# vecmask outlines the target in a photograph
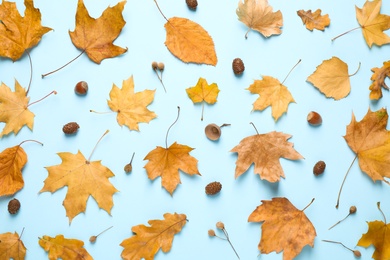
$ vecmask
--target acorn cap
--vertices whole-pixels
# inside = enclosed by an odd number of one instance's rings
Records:
[[[205,133],[208,139],[212,140],[214,141],[219,139],[221,135],[221,130],[220,126],[217,125],[212,123],[212,124],[207,125],[205,128]]]

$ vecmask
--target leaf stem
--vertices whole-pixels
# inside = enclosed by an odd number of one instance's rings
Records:
[[[55,91],[53,91],[51,92],[42,98],[33,102],[28,104],[27,107],[31,106],[32,105],[41,101],[46,98],[52,94],[55,94],[56,96],[57,92]]]
[[[41,78],[43,78],[58,71],[62,69],[74,61],[78,58],[83,54],[84,54],[85,50],[83,50],[80,54],[64,65],[59,68],[48,73],[40,75],[43,77]]]
[[[23,235],[25,228],[24,226],[19,237],[19,241]]]
[[[245,35],[245,39],[249,38],[248,37],[248,35],[251,30],[251,28],[248,28],[248,29]]]
[[[29,59],[30,67],[30,76],[29,83],[27,88],[26,95],[27,96],[31,86],[32,81],[33,69],[32,60],[30,54],[28,50],[26,50],[27,55]]]
[[[250,123],[254,128],[257,134],[258,136],[259,134],[259,133],[256,127],[253,122],[250,122]]]
[[[110,227],[104,230],[97,235],[95,236],[98,237],[99,236],[110,229],[114,227],[112,226],[110,226]]]
[[[339,206],[339,204],[340,198],[342,190],[344,184],[348,174],[353,164],[357,158],[357,153],[356,155],[348,169],[345,175],[343,180],[338,194],[337,203],[335,207],[336,207],[337,210]]]
[[[201,117],[201,121],[203,121],[204,109],[204,103],[202,100],[202,110]]]
[[[331,39],[331,41],[333,41],[342,36],[348,33],[358,29],[362,27],[359,27],[361,26],[354,28],[343,33]]]
[[[321,240],[324,242],[333,243],[342,245],[343,247],[351,251],[352,252],[353,252],[355,251],[351,249],[346,246],[342,243],[337,241],[325,240]]]
[[[359,70],[360,70],[361,63],[360,61],[357,69],[353,74],[347,76],[350,77],[356,75]]]
[[[328,230],[332,229],[334,227],[339,224],[347,218],[351,213],[350,212],[347,216],[340,220],[329,228]]]
[[[299,60],[292,68],[289,72],[284,79],[281,84],[283,85],[283,84],[290,74],[294,69],[301,61],[301,59],[299,59]]]
[[[162,75],[161,73],[161,78],[156,69],[154,69],[154,70],[158,78],[164,89],[165,93],[167,92],[164,84],[162,80]]]
[[[314,202],[315,198],[313,198],[309,204],[303,209],[301,210],[302,212],[307,208]]]
[[[377,202],[377,206],[379,210],[382,214],[384,219],[385,225],[387,224],[386,217],[382,210],[381,210],[380,206],[380,202]]]
[[[164,18],[168,23],[169,21],[168,20],[161,10],[156,0],[154,0],[155,3],[160,13]]]
[[[36,140],[30,139],[26,140],[25,140],[20,143],[19,145],[20,147],[23,143],[31,141],[31,142],[35,142],[42,145],[43,147],[44,144]]]
[[[167,131],[165,140],[166,148],[166,149],[168,148],[167,141],[168,135],[171,128],[174,124],[178,121],[180,113],[180,108],[178,105],[177,108],[178,109],[177,118],[175,120],[170,126]]]
[[[91,110],[89,111],[94,113],[101,114],[105,114],[114,113],[114,111],[100,112],[93,110]]]
[[[133,152],[131,159],[129,163],[130,164],[132,164],[133,159],[135,154],[135,152]]]
[[[106,130],[105,132],[100,138],[95,145],[95,146],[92,151],[87,161],[89,163],[93,153],[94,153],[95,150],[97,146],[102,139],[109,131],[110,130]]]

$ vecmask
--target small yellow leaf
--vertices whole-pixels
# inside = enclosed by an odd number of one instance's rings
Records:
[[[48,252],[48,256],[50,260],[55,260],[59,259],[68,260],[93,260],[92,256],[90,255],[84,247],[84,242],[76,239],[67,239],[62,235],[58,235],[54,238],[46,235],[39,239],[39,244],[44,250]]]
[[[317,9],[313,14],[311,10],[306,11],[302,10],[297,11],[298,16],[301,18],[307,29],[312,31],[314,29],[325,31],[325,27],[329,26],[330,22],[329,16],[328,14],[324,15],[321,15],[321,10]]]
[[[24,150],[20,145],[19,145],[6,149],[0,153],[0,196],[7,196],[15,194],[17,191],[21,190],[24,186],[24,182],[21,169],[22,170],[24,166],[27,162],[27,155]]]
[[[370,70],[374,73],[371,77],[372,82],[373,81],[369,88],[370,92],[370,99],[373,100],[377,100],[381,98],[382,96],[382,87],[387,90],[389,90],[389,87],[387,86],[385,81],[386,77],[390,79],[390,59],[389,61],[383,62],[383,66],[380,68],[373,68]]]

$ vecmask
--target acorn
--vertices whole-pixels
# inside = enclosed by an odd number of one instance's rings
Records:
[[[308,113],[307,118],[308,123],[313,126],[318,126],[322,124],[322,118],[320,114],[314,111],[312,111]]]
[[[205,133],[208,139],[215,141],[219,139],[221,135],[221,128],[225,126],[229,126],[231,124],[224,124],[220,126],[217,125],[213,123],[208,125],[205,128]]]
[[[8,204],[8,210],[10,214],[16,214],[19,210],[21,205],[19,201],[15,198],[11,200],[10,200]]]
[[[324,161],[319,161],[314,165],[313,170],[313,174],[317,176],[323,173],[326,167],[326,165]]]
[[[243,73],[245,69],[245,67],[243,61],[239,58],[235,58],[232,63],[232,65],[233,71],[235,75],[239,75]]]
[[[214,195],[220,192],[222,188],[222,184],[220,182],[214,181],[216,182],[212,182],[207,185],[206,185],[205,189],[205,193],[208,195]]]
[[[64,133],[68,135],[75,134],[78,130],[81,127],[75,122],[70,122],[66,124],[65,124],[62,129]]]
[[[88,83],[84,81],[81,81],[77,83],[74,89],[75,93],[79,95],[86,95],[88,91]]]
[[[198,4],[197,0],[186,0],[186,3],[189,9],[190,8],[192,10],[196,10]]]

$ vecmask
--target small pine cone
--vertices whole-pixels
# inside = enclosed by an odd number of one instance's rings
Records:
[[[8,210],[10,214],[16,214],[20,208],[21,204],[20,204],[19,200],[18,200],[14,198],[15,199],[10,200],[8,204]]]
[[[235,74],[238,75],[242,74],[244,72],[245,68],[243,61],[239,58],[235,58],[232,63],[232,67]]]
[[[207,185],[206,184],[205,191],[207,195],[214,195],[220,192],[222,188],[222,184],[219,182],[212,182]]]
[[[75,134],[78,130],[81,127],[75,122],[72,122],[65,124],[62,129],[65,134]]]
[[[193,10],[196,10],[198,4],[197,0],[186,0],[186,3],[189,8]]]
[[[318,161],[313,168],[313,174],[317,176],[323,173],[326,167],[326,165],[324,161]]]

